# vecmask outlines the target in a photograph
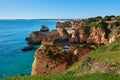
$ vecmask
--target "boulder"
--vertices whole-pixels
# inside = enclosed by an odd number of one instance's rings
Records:
[[[34,45],[30,44],[30,45],[21,49],[22,51],[33,50],[34,49]]]
[[[49,30],[49,28],[43,25],[42,24],[40,31],[41,32],[48,32]]]
[[[27,41],[29,38],[30,37],[26,37],[25,40]]]

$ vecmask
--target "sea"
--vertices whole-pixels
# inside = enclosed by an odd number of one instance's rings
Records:
[[[45,26],[49,27],[50,30],[56,29],[56,21],[50,20],[0,20],[0,79],[2,79],[6,77],[18,76],[21,75],[19,76],[31,75],[32,65],[34,59],[34,55],[36,50],[39,45],[36,45],[34,50],[26,51],[21,51],[22,48],[28,45],[28,44],[25,40],[25,38],[29,36],[29,34],[33,31],[39,31],[41,27],[41,25],[45,25]]]

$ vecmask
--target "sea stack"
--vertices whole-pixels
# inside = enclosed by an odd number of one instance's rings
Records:
[[[42,25],[40,31],[41,32],[48,32],[49,30],[50,29],[46,26]]]

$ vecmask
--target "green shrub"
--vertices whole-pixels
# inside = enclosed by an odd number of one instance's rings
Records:
[[[84,34],[86,34],[90,35],[90,27],[85,27],[84,30]]]
[[[54,59],[54,55],[52,51],[50,49],[47,54],[47,56],[48,56],[52,59]]]
[[[98,21],[103,19],[102,18],[101,16],[100,16],[98,16],[94,18]]]
[[[111,17],[110,16],[106,16],[102,19],[105,21],[111,21]]]
[[[61,59],[61,54],[58,54],[54,55],[54,58],[57,59]]]
[[[47,54],[47,56],[49,56],[52,60],[61,59],[61,54],[56,53],[58,54],[56,54],[52,53],[54,52],[49,50]]]
[[[120,16],[118,16],[116,17],[117,21],[119,21],[120,23]]]
[[[108,24],[109,23],[103,22],[99,22],[101,23],[98,23],[96,27],[101,28],[107,28]]]
[[[109,36],[110,31],[111,32],[109,28],[108,30],[108,23],[104,22],[101,22],[97,24],[96,28],[103,28],[104,29],[106,34],[105,34],[104,38],[105,37],[107,40]]]

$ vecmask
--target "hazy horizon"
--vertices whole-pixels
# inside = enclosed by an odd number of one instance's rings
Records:
[[[100,0],[0,0],[0,19],[80,19],[92,17],[98,16],[102,16],[102,17],[106,15],[120,15],[120,4],[119,6],[120,1],[118,0]]]

